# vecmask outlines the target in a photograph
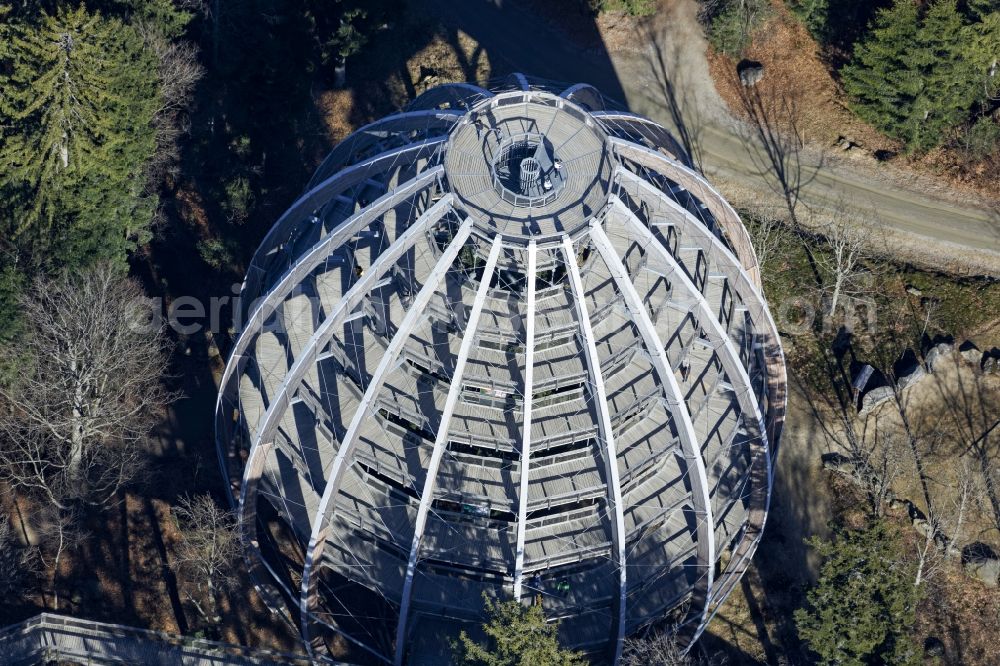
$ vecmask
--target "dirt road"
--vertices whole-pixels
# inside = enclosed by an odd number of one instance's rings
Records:
[[[665,0],[662,11],[631,39],[619,40],[605,48],[585,48],[521,0],[416,0],[415,4],[449,28],[465,31],[485,49],[496,76],[516,70],[560,81],[592,83],[610,96],[623,98],[631,109],[676,130],[708,177],[738,204],[775,203],[776,196],[750,153],[754,147],[748,144],[713,87],[705,55],[706,42],[696,19],[697,6],[694,0]],[[943,267],[962,267],[965,271],[1000,274],[1000,201],[991,205],[965,205],[932,193],[932,184],[872,163],[858,163],[815,152],[807,166],[822,165],[801,192],[802,204],[820,215],[842,201],[877,214],[902,256]]]
[[[756,149],[729,113],[713,86],[705,56],[707,44],[696,18],[697,7],[694,0],[671,0],[636,42],[642,46],[634,52],[613,53],[611,57],[631,108],[657,120],[690,138],[688,146],[707,175],[725,189],[736,188],[734,198],[744,204],[749,192],[767,200],[776,198],[752,153]],[[983,205],[964,205],[933,193],[942,185],[871,160],[860,162],[813,149],[804,151],[800,162],[810,178],[801,191],[802,205],[821,214],[844,202],[876,212],[879,219],[905,248],[907,254],[933,260],[978,265],[987,270],[1000,268],[1000,202]]]

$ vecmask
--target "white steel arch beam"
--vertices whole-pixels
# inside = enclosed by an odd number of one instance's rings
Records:
[[[741,409],[752,417],[759,430],[766,450],[768,446],[766,429],[763,416],[746,369],[734,352],[730,338],[705,298],[675,259],[617,196],[611,195],[610,200],[612,207],[625,217],[628,228],[639,240],[642,247],[654,253],[673,270],[673,275],[694,299],[694,307],[698,309],[699,322],[708,321],[710,328],[705,331],[716,350],[720,351],[720,362],[732,382],[739,381],[745,389],[736,392]],[[605,232],[598,225],[593,225],[595,238],[608,243],[608,248],[614,249]]]
[[[682,162],[686,166],[694,168],[690,157],[670,131],[665,127],[646,117],[627,111],[613,111],[607,110],[592,112],[593,117],[609,129],[617,123],[629,125],[646,127],[668,145],[661,148],[667,148],[674,158]]]
[[[710,500],[707,473],[696,433],[681,390],[667,358],[663,341],[659,336],[643,302],[613,246],[596,219],[591,224],[590,234],[596,248],[610,270],[613,282],[624,298],[626,305],[636,324],[655,371],[663,388],[667,407],[676,427],[682,451],[691,471],[691,496],[696,516],[697,551],[699,560],[705,571],[699,582],[704,581],[704,604],[700,614],[703,622],[707,617],[714,579],[715,557],[716,553],[713,514]]]
[[[339,301],[336,307],[313,334],[285,376],[279,389],[269,405],[254,439],[246,466],[239,506],[239,522],[244,542],[257,548],[255,512],[259,479],[268,452],[273,443],[273,433],[310,366],[315,363],[319,352],[365,295],[371,290],[373,284],[434,224],[450,210],[450,200],[443,199],[427,211],[379,258],[379,262],[363,275],[358,280]]]
[[[418,96],[406,108],[417,110],[436,108],[442,101],[459,102],[467,108],[471,106],[470,101],[474,102],[494,96],[492,92],[473,84],[464,82],[454,82],[437,86],[426,91]]]
[[[522,407],[522,442],[519,484],[519,504],[517,521],[513,591],[514,599],[519,601],[521,597],[524,569],[524,554],[526,535],[526,519],[528,500],[528,486],[530,467],[531,433],[533,414],[533,395],[534,373],[536,295],[537,251],[536,240],[530,240],[528,247],[526,330],[524,389]]]
[[[673,270],[673,275],[695,299],[699,322],[708,322],[706,333],[714,349],[718,352],[722,366],[734,387],[737,400],[745,419],[751,417],[762,445],[767,474],[767,488],[772,486],[772,470],[767,433],[763,416],[748,373],[732,349],[731,340],[702,294],[695,286],[679,264],[621,200],[612,195],[611,205],[625,217],[627,227],[637,238],[641,246],[654,253]],[[599,246],[603,244],[602,255],[608,252],[617,260],[611,241],[599,226],[594,224],[592,234]],[[699,630],[692,640],[693,644],[706,626],[710,617],[706,616],[700,624]],[[619,260],[614,269],[626,270]],[[746,520],[751,518],[749,511]]]
[[[450,206],[443,200],[423,214],[401,235],[397,242],[390,245],[337,303],[335,307],[314,332],[285,375],[276,393],[273,397],[257,430],[253,441],[254,445],[264,442],[272,442],[277,428],[309,369],[317,362],[320,352],[340,328],[347,317],[389,269],[437,222],[450,210]]]
[[[234,377],[239,377],[246,363],[247,353],[267,319],[276,311],[278,307],[293,291],[303,278],[314,270],[335,250],[386,212],[402,201],[432,186],[444,172],[444,168],[440,166],[427,171],[415,179],[385,195],[370,206],[344,221],[328,236],[299,258],[270,290],[265,298],[258,301],[236,340],[221,381],[216,404],[216,431],[229,434],[230,419],[224,414],[224,403]],[[449,193],[443,196],[435,205],[443,207],[451,205],[455,196]],[[222,469],[228,469],[221,447],[219,452]]]
[[[247,560],[252,571],[257,570],[255,561],[265,561],[259,547],[256,518],[257,487],[272,441],[258,436],[255,440],[259,445],[252,447],[244,471],[239,501],[236,506],[241,540],[247,548]],[[386,262],[382,264],[382,271],[394,264],[402,252],[406,251],[421,234],[450,210],[452,195],[446,195],[420,217],[400,237],[399,242],[387,249]],[[246,352],[257,329],[248,327],[239,338],[221,383],[216,408],[216,432],[229,435],[228,428],[232,423],[224,413],[224,401],[227,388],[237,367],[245,364]],[[324,321],[330,331],[347,313],[369,289],[370,285],[382,275],[374,268],[360,278],[341,300],[341,307]],[[319,341],[315,333],[298,359],[299,368],[293,367],[281,385],[285,389],[279,395],[288,395],[292,371],[304,375],[306,357],[315,357]],[[267,306],[272,313],[275,307],[262,302],[252,321],[259,321],[261,326],[268,315],[259,313]],[[350,238],[356,231],[355,225],[346,225],[334,233]],[[269,414],[278,414],[273,400],[264,417],[266,423]],[[223,470],[228,469],[222,448],[217,447]],[[356,221],[357,226],[363,228],[367,223]],[[278,399],[287,406],[287,399]],[[238,394],[238,382],[235,387]]]
[[[589,84],[585,83],[577,83],[561,92],[559,96],[570,101],[590,107],[589,111],[593,112],[602,110],[606,108],[603,96],[596,88]]]
[[[383,173],[398,164],[408,164],[431,155],[446,144],[447,135],[418,142],[374,156],[362,162],[337,172],[299,197],[268,231],[252,258],[247,278],[244,283],[241,295],[244,302],[244,307],[248,307],[250,301],[258,296],[255,292],[259,285],[252,285],[250,275],[255,276],[267,269],[267,257],[295,227],[302,224],[307,216],[324,205],[349,188],[363,182],[374,174]]]
[[[659,199],[678,213],[686,223],[684,229],[701,237],[707,252],[721,253],[723,258],[716,263],[716,269],[730,281],[736,293],[740,295],[751,316],[756,335],[761,338],[761,344],[764,350],[767,381],[768,402],[765,423],[768,436],[769,454],[774,457],[776,444],[779,440],[787,404],[787,375],[782,347],[776,326],[762,294],[754,285],[750,277],[737,261],[732,252],[688,211],[669,198],[664,197]],[[739,579],[739,569],[751,559],[759,542],[759,538],[749,540],[745,539],[722,575],[718,595],[724,598]],[[769,510],[773,483],[773,460],[761,460],[766,466],[766,482],[761,490],[765,493],[764,512],[753,529],[761,530]],[[653,196],[662,194],[657,188],[639,176],[619,166],[614,177],[630,181]]]
[[[756,335],[763,337],[767,378],[768,406],[765,423],[770,442],[776,443],[782,427],[787,401],[787,377],[782,349],[776,326],[761,292],[754,286],[750,277],[739,265],[731,251],[693,217],[691,213],[669,198],[661,198],[663,202],[677,212],[686,222],[684,230],[701,236],[706,252],[722,253],[722,260],[716,262],[715,268],[730,281],[736,293],[740,295],[751,316]],[[619,168],[614,176],[627,180],[655,195],[660,191],[642,178],[623,168]],[[769,482],[767,487],[768,507],[770,500],[771,486],[769,465]]]
[[[626,180],[647,191],[679,214],[685,222],[684,231],[700,235],[704,244],[703,249],[710,254],[717,253],[722,255],[721,261],[717,261],[715,268],[729,280],[749,311],[757,333],[764,338],[763,344],[766,349],[768,381],[768,428],[772,442],[776,442],[779,436],[787,400],[787,376],[782,347],[776,326],[760,288],[756,287],[750,275],[741,267],[733,253],[713,234],[706,228],[687,210],[668,197],[661,197],[661,191],[639,176],[620,166],[615,173],[615,178]]]
[[[736,251],[738,265],[746,271],[757,290],[762,290],[759,263],[749,235],[738,214],[716,189],[701,176],[681,163],[646,147],[614,137],[609,137],[609,142],[615,154],[657,171],[677,183],[705,204],[719,224]]]
[[[426,315],[426,307],[469,237],[473,226],[472,218],[466,218],[440,257],[407,311],[395,334],[389,343],[378,366],[372,376],[361,402],[356,409],[335,457],[313,524],[301,581],[300,602],[301,631],[307,648],[311,650],[310,635],[317,589],[317,578],[315,569],[330,536],[331,527],[325,522],[334,511],[336,497],[351,457],[357,444],[358,434],[390,371],[395,364],[414,327]]]
[[[575,312],[578,318],[588,372],[594,392],[593,396],[597,412],[600,437],[604,445],[602,449],[608,482],[607,492],[612,516],[613,557],[619,572],[616,626],[613,631],[615,636],[613,663],[617,663],[621,655],[623,645],[626,621],[626,592],[627,588],[625,554],[624,508],[622,504],[620,479],[617,461],[617,451],[602,372],[579,269],[577,256],[571,238],[565,234],[562,238],[563,253],[570,280]]]
[[[319,182],[326,179],[331,171],[337,170],[353,162],[352,157],[356,152],[376,143],[384,137],[379,135],[391,136],[395,132],[419,129],[442,128],[449,128],[464,115],[463,111],[447,109],[429,109],[408,111],[384,117],[376,121],[357,129],[336,145],[323,161],[309,181],[306,189],[312,189]]]
[[[494,239],[467,322],[456,361],[451,383],[439,424],[421,495],[401,598],[401,604],[396,636],[395,665],[400,666],[405,655],[405,637],[412,595],[412,590],[421,542],[436,485],[436,477],[448,442],[449,424],[461,395],[465,367],[475,341],[475,334],[496,266],[502,250],[501,236],[497,235]]]

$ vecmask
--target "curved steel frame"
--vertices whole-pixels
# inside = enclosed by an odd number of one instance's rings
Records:
[[[317,613],[319,572],[342,480],[352,462],[361,426],[411,334],[476,225],[474,218],[465,218],[438,258],[379,361],[335,453],[312,524],[299,592],[290,591],[259,550],[256,514],[258,487],[270,455],[280,446],[276,430],[306,376],[335,335],[377,283],[447,214],[457,214],[454,195],[444,191],[359,275],[297,353],[293,353],[278,390],[267,399],[263,415],[252,425],[239,410],[229,419],[227,408],[239,406],[240,379],[266,321],[283,307],[298,285],[345,243],[404,201],[434,193],[448,175],[436,157],[448,146],[448,132],[461,122],[473,105],[497,109],[511,97],[529,103],[547,94],[534,89],[523,74],[510,76],[517,89],[500,95],[471,84],[448,84],[425,92],[403,113],[381,119],[358,130],[331,152],[317,171],[308,190],[275,223],[256,252],[243,289],[246,322],[236,340],[222,380],[216,408],[220,463],[227,469],[233,427],[245,427],[251,434],[251,446],[239,492],[239,525],[252,574],[258,587],[271,577],[289,598],[298,597],[301,631],[311,652],[317,624],[341,631]],[[615,291],[622,297],[665,395],[665,409],[675,425],[691,485],[690,495],[696,517],[696,547],[700,573],[694,585],[704,604],[688,616],[698,620],[695,641],[737,580],[755,549],[770,505],[774,448],[784,419],[786,386],[784,359],[776,328],[760,292],[759,266],[749,236],[737,213],[691,165],[671,133],[657,123],[628,112],[606,110],[600,91],[580,83],[542,104],[564,108],[580,101],[594,109],[582,119],[609,129],[629,125],[652,142],[666,144],[671,156],[617,137],[608,137],[608,148],[618,162],[611,181],[619,187],[628,184],[670,208],[740,298],[751,322],[750,332],[763,352],[756,367],[751,358],[745,367],[703,293],[697,289],[671,252],[613,191],[608,195],[607,210],[618,214],[630,238],[650,252],[693,299],[692,305],[733,389],[754,456],[743,478],[748,484],[757,470],[766,474],[766,483],[751,486],[757,509],[748,510],[741,541],[726,571],[714,574],[718,552],[708,476],[691,415],[666,354],[666,348],[606,230],[607,214],[592,217],[588,226],[543,242],[547,250],[561,249],[597,422],[618,587],[613,635],[615,660],[620,654],[625,633],[627,588],[626,535],[618,456],[606,389],[576,248],[589,242],[610,272]],[[438,474],[448,443],[448,424],[461,397],[462,381],[488,292],[506,240],[527,257],[527,316],[524,341],[524,383],[513,590],[516,599],[523,596],[533,413],[537,252],[541,246],[536,240],[510,239],[494,236],[466,325],[420,495],[401,596],[393,662],[400,665],[405,657],[413,591],[425,528],[433,506]],[[355,185],[425,159],[424,170],[346,218],[265,286],[263,276],[274,269],[275,252],[309,217]],[[714,233],[671,196],[624,166],[623,158],[641,171],[651,169],[689,192],[717,223]],[[751,376],[761,371],[766,374],[766,419]],[[346,635],[348,639],[384,661],[390,658]],[[374,155],[387,141],[398,145]],[[266,297],[248,304],[266,286]],[[268,604],[284,603],[268,592]]]
[[[525,546],[530,464],[531,434],[533,413],[536,295],[537,244],[533,239],[528,245],[528,270],[526,275],[528,279],[525,345],[525,385],[523,397],[522,420],[522,443],[519,475],[518,515],[515,550],[515,569],[513,587],[513,594],[515,599],[521,600],[524,569],[524,552]]]
[[[599,223],[595,220],[591,226],[590,236],[612,274],[613,281],[624,298],[630,314],[636,318],[636,324],[654,369],[664,389],[666,404],[677,428],[682,451],[687,464],[693,469],[692,488],[692,500],[698,520],[697,531],[697,550],[699,560],[706,573],[698,581],[704,581],[702,620],[707,617],[709,601],[714,577],[715,547],[714,525],[706,469],[689,411],[683,400],[683,395],[668,361],[664,345],[625,268]],[[659,247],[659,243],[655,240],[652,245]]]
[[[751,281],[758,291],[762,289],[758,261],[749,234],[738,215],[716,189],[692,169],[653,150],[615,138],[610,138],[612,148],[618,155],[631,159],[640,164],[654,169],[667,176],[704,203],[722,229],[727,240],[733,247],[741,267],[748,275]],[[669,168],[669,173],[662,173]]]
[[[773,461],[776,450],[770,443],[779,441],[787,400],[787,379],[784,362],[784,356],[776,326],[761,293],[755,287],[750,276],[730,251],[721,241],[698,223],[691,213],[668,198],[662,198],[663,202],[688,219],[690,223],[685,229],[699,234],[712,250],[723,255],[724,261],[717,261],[717,268],[735,285],[734,289],[741,297],[749,312],[764,350],[768,412],[762,444],[765,455],[756,458],[765,469],[766,483],[764,488],[754,488],[758,492],[765,492],[763,511],[753,528],[755,532],[741,543],[742,552],[737,553],[721,576],[722,582],[713,597],[721,603],[738,580],[744,567],[755,551],[769,510],[773,485]],[[660,195],[660,191],[640,177],[620,167],[614,177],[629,180],[639,187]],[[718,603],[706,619],[711,620],[718,608]],[[703,622],[696,636],[705,628]]]
[[[436,290],[439,281],[443,279],[472,231],[473,221],[467,217],[437,262],[431,274],[416,296],[398,330],[385,351],[378,367],[372,376],[360,405],[356,408],[351,422],[339,448],[324,489],[322,498],[314,520],[301,583],[301,605],[302,631],[306,644],[310,646],[311,627],[314,616],[313,609],[316,602],[317,580],[315,568],[329,535],[329,528],[323,525],[329,522],[345,471],[356,446],[358,433],[362,423],[368,417],[370,407],[386,379],[390,368],[396,364],[398,355],[409,338],[410,333],[421,318],[425,316],[425,309]]]
[[[561,93],[560,97],[585,105],[592,112],[602,111],[606,108],[604,98],[598,90],[589,84],[583,83],[578,83],[568,88]]]
[[[448,130],[465,115],[463,111],[448,109],[413,109],[404,112],[384,117],[360,128],[336,145],[316,170],[309,182],[307,189],[315,187],[317,183],[329,177],[330,172],[339,170],[354,164],[358,154],[397,132],[408,133],[419,129],[426,130],[437,129]],[[404,147],[413,141],[407,141]]]
[[[634,113],[622,111],[597,111],[592,114],[611,134],[615,134],[614,129],[616,122],[631,126],[639,126],[643,128],[648,128],[655,134],[657,139],[666,144],[658,147],[669,152],[672,158],[681,162],[688,168],[693,170],[694,166],[688,153],[666,128],[654,121]],[[637,130],[640,134],[644,134],[641,130]],[[654,138],[647,135],[650,140]]]
[[[456,82],[444,84],[430,89],[421,94],[409,104],[408,108],[413,110],[436,109],[442,102],[457,103],[465,109],[470,107],[470,101],[477,102],[482,98],[491,97],[495,94],[488,90],[469,83]]]
[[[621,654],[625,631],[626,594],[627,586],[626,578],[624,512],[615,440],[601,366],[581,278],[576,252],[569,236],[563,236],[563,250],[571,285],[572,299],[580,328],[585,352],[585,363],[593,391],[593,398],[598,415],[599,440],[603,443],[602,455],[608,481],[608,504],[613,513],[612,536],[614,546],[613,559],[619,573],[619,592],[617,602],[617,620],[615,630],[614,654],[616,663]]]
[[[259,294],[258,288],[262,286],[259,280],[252,281],[250,276],[259,276],[268,269],[264,258],[279,249],[276,239],[281,231],[287,232],[293,226],[301,223],[307,216],[320,209],[348,189],[370,178],[374,175],[383,173],[405,157],[415,160],[429,157],[446,143],[446,136],[426,140],[375,156],[363,162],[340,171],[305,193],[284,213],[268,232],[251,261],[251,269],[241,291],[241,304],[247,308]],[[427,169],[439,175],[443,174],[443,167],[437,166]],[[373,207],[385,199],[385,195],[369,205]],[[351,222],[349,218],[340,225]]]
[[[459,400],[466,362],[475,340],[475,333],[502,247],[501,237],[497,236],[494,240],[483,272],[456,361],[451,383],[437,433],[422,492],[406,571],[397,630],[395,664],[401,664],[404,655],[406,630],[413,584],[421,541],[433,498],[437,474],[448,440],[448,424]]]

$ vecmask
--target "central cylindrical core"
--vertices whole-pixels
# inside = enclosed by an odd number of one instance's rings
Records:
[[[537,186],[540,170],[539,162],[533,157],[529,157],[521,160],[519,168],[520,177],[519,182],[520,188],[522,193],[527,195]]]

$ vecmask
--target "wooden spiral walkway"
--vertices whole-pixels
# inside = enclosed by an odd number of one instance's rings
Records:
[[[315,662],[302,655],[264,650],[124,626],[78,619],[66,616],[44,613],[23,622],[0,629],[0,664],[7,666],[56,662],[96,664],[144,664],[202,666],[277,664],[308,665]]]

